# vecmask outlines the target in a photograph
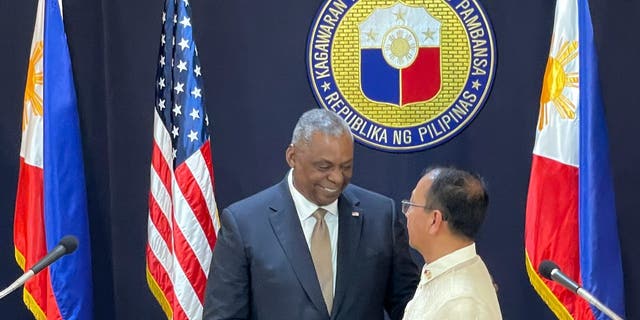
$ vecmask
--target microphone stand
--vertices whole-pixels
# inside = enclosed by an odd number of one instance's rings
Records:
[[[0,300],[23,285],[28,280],[36,274],[56,261],[65,255],[74,252],[78,245],[78,241],[76,237],[72,235],[65,235],[60,241],[46,256],[41,259],[9,286],[0,292]]]
[[[31,270],[28,271],[21,276],[9,286],[0,292],[0,299],[4,298],[6,296],[20,287],[28,280],[36,274]]]
[[[576,292],[577,295],[583,298],[592,305],[605,314],[610,318],[614,320],[624,320],[596,298],[586,290],[581,287],[579,287]]]

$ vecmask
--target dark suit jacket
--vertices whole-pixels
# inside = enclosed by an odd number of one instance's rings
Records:
[[[222,226],[219,231],[209,275],[204,306],[204,319],[266,319],[270,320],[291,319],[309,320],[322,319],[384,319],[385,308],[392,319],[401,319],[406,303],[411,299],[419,280],[419,272],[410,255],[404,216],[396,212],[393,200],[353,185],[348,186],[338,200],[339,220],[336,284],[331,318],[324,302],[311,257],[286,179],[278,184],[230,206],[223,211],[221,218]]]

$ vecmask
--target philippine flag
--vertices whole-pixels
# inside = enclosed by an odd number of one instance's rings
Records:
[[[606,123],[599,87],[598,70],[588,0],[557,0],[553,36],[543,82],[526,211],[525,243],[526,267],[531,283],[550,309],[561,319],[609,319],[605,315],[568,290],[553,282],[542,279],[536,270],[542,260],[552,260],[568,275],[619,315],[624,315],[624,295],[622,271],[613,188],[609,165]]]
[[[92,319],[93,313],[91,255],[82,148],[76,98],[69,52],[58,0],[39,0],[33,36],[25,91],[20,158],[20,169],[15,209],[14,230],[15,256],[20,267],[26,271],[55,247],[64,235],[74,235],[80,240],[77,250],[55,262],[25,283],[23,295],[24,302],[36,319]]]
[[[359,25],[360,49],[360,77],[362,93],[369,99],[373,101],[401,106],[413,103],[428,101],[437,95],[441,88],[440,22],[430,15],[424,7],[413,7],[398,3],[390,7],[376,10]]]

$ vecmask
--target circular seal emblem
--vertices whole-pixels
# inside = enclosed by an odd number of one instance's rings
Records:
[[[372,0],[325,0],[317,13],[311,28],[307,45],[307,66],[309,80],[316,99],[321,106],[336,113],[346,120],[357,140],[368,146],[385,151],[410,152],[435,147],[447,141],[463,130],[480,111],[491,89],[496,63],[496,50],[492,28],[485,12],[476,0],[418,0],[396,1]]]

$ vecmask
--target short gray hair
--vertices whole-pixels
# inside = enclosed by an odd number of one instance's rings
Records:
[[[299,119],[294,129],[291,142],[294,145],[300,142],[309,143],[314,132],[320,132],[332,136],[340,136],[344,134],[349,134],[352,139],[353,139],[350,129],[346,122],[334,112],[324,109],[316,108],[305,112]]]

